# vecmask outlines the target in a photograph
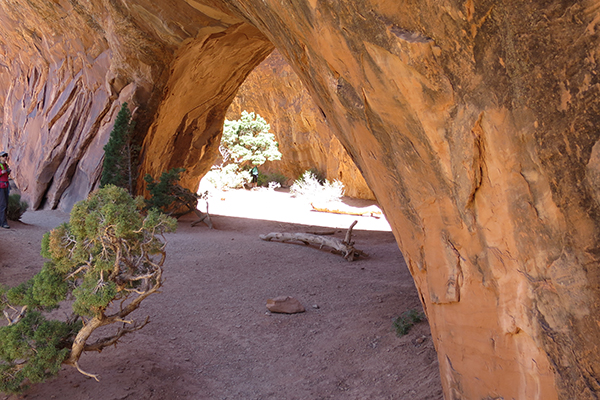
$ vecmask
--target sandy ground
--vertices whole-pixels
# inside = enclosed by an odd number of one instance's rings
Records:
[[[192,215],[181,218],[177,232],[168,235],[166,278],[162,293],[146,299],[136,317],[150,316],[152,322],[142,330],[124,338],[118,345],[102,352],[83,354],[81,368],[100,376],[99,383],[66,366],[56,378],[33,387],[21,397],[0,395],[0,399],[239,399],[432,399],[442,399],[437,359],[427,323],[420,322],[406,336],[398,337],[393,329],[392,320],[408,309],[421,309],[416,289],[385,219],[314,212],[306,202],[290,197],[287,192],[261,191],[232,191],[215,195],[208,201],[215,229],[209,230],[204,224],[191,228]],[[55,211],[25,212],[21,222],[12,222],[12,230],[0,230],[0,282],[12,285],[31,277],[44,263],[39,253],[42,234],[68,218],[67,214]],[[353,220],[358,220],[354,233],[355,247],[368,253],[370,257],[350,262],[325,250],[302,245],[261,241],[257,235],[272,232],[334,232],[341,239]],[[267,298],[292,295],[303,303],[307,312],[291,315],[270,313],[266,308]],[[338,208],[355,211],[378,210],[373,202],[346,199]]]

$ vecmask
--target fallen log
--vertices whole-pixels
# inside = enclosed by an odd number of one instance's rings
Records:
[[[294,241],[298,241],[303,243],[306,245],[316,245],[322,248],[325,246],[330,247],[334,253],[342,255],[347,261],[352,261],[362,255],[362,256],[367,257],[368,255],[362,251],[354,248],[354,242],[351,241],[352,230],[358,221],[354,221],[347,232],[344,241],[337,238],[329,237],[307,233],[284,233],[274,232],[264,235],[259,235],[260,239],[267,241],[276,240],[283,242]]]
[[[307,231],[306,233],[317,235],[333,235],[337,232],[334,230],[330,230],[332,231]]]
[[[376,218],[381,218],[383,212],[377,211],[372,210],[368,211],[350,211],[338,209],[331,209],[324,207],[320,207],[316,206],[311,202],[311,206],[314,211],[330,213],[347,215],[358,216],[368,216]]]

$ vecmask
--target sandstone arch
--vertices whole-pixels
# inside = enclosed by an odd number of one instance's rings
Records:
[[[268,57],[251,72],[239,88],[236,96],[228,109],[226,118],[230,120],[238,120],[244,110],[256,112],[267,120],[278,142],[282,157],[280,161],[266,163],[261,167],[261,171],[280,173],[286,177],[290,185],[307,170],[315,168],[331,181],[338,180],[343,183],[346,196],[365,199],[374,199],[374,196],[358,170],[328,125],[325,117],[316,105],[291,67],[278,51],[274,50]]]
[[[553,0],[541,2],[489,1],[399,2],[382,0],[325,2],[310,0],[288,2],[235,0],[90,2],[33,0],[23,4],[3,2],[0,7],[0,97],[4,103],[1,145],[10,147],[14,161],[28,168],[17,174],[18,182],[37,208],[45,198],[48,206],[67,206],[93,188],[100,149],[117,102],[132,98],[148,110],[139,120],[152,132],[146,139],[143,171],[157,171],[164,165],[185,164],[187,154],[210,156],[218,125],[241,77],[275,46],[293,66],[366,179],[386,213],[421,294],[436,342],[447,399],[503,398],[552,399],[596,399],[600,392],[600,330],[598,269],[599,117],[597,52],[599,9],[597,1],[572,2]],[[229,50],[240,57],[247,56],[243,65],[209,63],[230,71],[215,93],[204,115],[176,107],[190,107],[176,78],[181,65],[193,66],[193,49],[210,51],[202,45],[214,45],[212,58]],[[169,156],[163,152],[181,145],[194,150]],[[181,132],[171,147],[169,129]],[[186,67],[179,79],[193,72]],[[199,75],[209,70],[198,64]]]

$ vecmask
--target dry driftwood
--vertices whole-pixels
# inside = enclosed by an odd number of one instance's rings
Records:
[[[190,212],[192,212],[199,218],[191,223],[192,228],[203,221],[210,229],[213,229],[213,225],[209,214],[208,191],[200,195],[191,192],[189,189],[184,188],[177,184],[175,184],[173,188],[173,195],[175,199],[173,209],[166,210],[166,213],[177,218]],[[200,199],[206,200],[206,213],[201,212],[197,207]]]
[[[358,216],[370,216],[375,218],[379,218],[382,216],[382,212],[378,211],[365,211],[361,212],[357,211],[349,211],[337,209],[331,209],[324,207],[320,207],[316,206],[311,202],[311,206],[314,211],[330,213],[339,214]]]
[[[202,222],[203,222],[210,228],[208,229],[213,229],[213,225],[210,217],[208,209],[209,207],[208,201],[206,199],[206,213],[203,213],[196,208],[192,209],[192,210],[196,215],[199,219],[191,223],[192,228],[193,227]]]
[[[210,228],[208,229],[213,229],[213,225],[209,214],[208,213],[204,214],[198,210],[193,210],[193,211],[199,218],[199,219],[191,223],[191,227],[195,226],[200,223],[203,222]]]
[[[264,235],[259,235],[260,239],[267,241],[276,240],[283,242],[294,241],[298,241],[308,245],[318,245],[320,249],[325,246],[330,247],[334,253],[340,254],[349,261],[352,261],[360,256],[368,256],[365,252],[353,248],[354,242],[351,241],[352,230],[358,221],[354,221],[348,230],[343,241],[337,238],[329,237],[307,233],[282,233],[274,232]]]

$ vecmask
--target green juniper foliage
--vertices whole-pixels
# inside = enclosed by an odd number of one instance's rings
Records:
[[[270,133],[270,125],[259,115],[252,112],[242,111],[240,120],[226,120],[224,124],[223,132],[220,149],[222,155],[225,163],[233,163],[243,166],[251,164],[259,166],[263,164],[267,161],[280,160],[282,155],[278,149],[278,144],[275,140],[274,134]]]
[[[406,335],[415,324],[420,322],[423,320],[424,316],[415,309],[411,309],[406,311],[400,316],[393,321],[393,325],[399,337]]]
[[[29,383],[38,383],[57,373],[61,364],[70,364],[79,370],[78,361],[83,351],[100,351],[105,347],[116,343],[119,338],[144,326],[132,321],[112,335],[90,344],[86,342],[96,328],[124,321],[131,312],[138,308],[142,300],[159,289],[162,283],[162,267],[165,257],[164,233],[175,230],[175,220],[157,211],[150,211],[145,217],[140,211],[144,204],[141,198],[132,198],[125,189],[110,185],[95,192],[74,206],[68,223],[64,223],[45,235],[42,241],[42,255],[49,260],[33,278],[13,288],[0,287],[0,305],[8,323],[0,328],[0,392],[20,392]],[[64,321],[45,319],[44,313],[56,308],[66,299],[72,300],[72,315]]]
[[[258,186],[268,186],[270,182],[275,182],[284,187],[287,182],[287,177],[281,173],[277,171],[276,172],[268,173],[263,174],[263,173],[259,171]]]
[[[108,142],[104,147],[105,152],[100,183],[100,188],[109,185],[113,185],[125,188],[132,194],[134,178],[133,163],[134,154],[137,150],[132,143],[132,133],[135,125],[131,120],[132,117],[128,107],[128,103],[124,103],[121,108],[118,114]]]
[[[274,134],[270,133],[270,125],[259,115],[252,112],[242,111],[240,120],[225,120],[221,142],[219,148],[222,158],[222,165],[215,166],[206,175],[206,179],[219,189],[237,188],[242,187],[252,179],[249,171],[252,166],[259,166],[268,161],[280,160],[282,155],[279,150]]]
[[[151,209],[155,208],[168,215],[179,216],[187,213],[196,208],[198,201],[201,197],[197,194],[190,191],[190,190],[179,185],[180,174],[186,170],[182,168],[174,168],[166,172],[163,172],[159,180],[155,181],[148,173],[144,178],[147,184],[147,189],[150,194],[150,199],[145,200],[147,209]]]
[[[78,323],[67,323],[59,321],[47,321],[39,311],[29,311],[18,323],[1,328],[0,341],[0,392],[15,393],[28,387],[23,382],[37,383],[57,374],[62,363],[67,357],[69,350],[65,344],[73,339],[75,331],[82,325]]]
[[[26,212],[28,208],[28,204],[26,201],[22,201],[20,194],[14,193],[9,196],[7,207],[7,216],[9,220],[15,221],[19,221],[22,215]]]
[[[149,173],[144,178],[147,184],[147,189],[150,194],[150,199],[145,200],[147,209],[157,208],[166,213],[169,213],[167,211],[176,200],[175,190],[174,189],[180,178],[180,174],[186,170],[182,168],[174,168],[169,171],[163,172],[158,181],[155,181]]]

